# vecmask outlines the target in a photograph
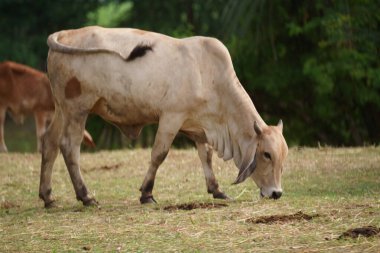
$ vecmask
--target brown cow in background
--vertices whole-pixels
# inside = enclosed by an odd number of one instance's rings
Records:
[[[45,73],[24,65],[9,61],[0,63],[0,152],[7,152],[7,148],[4,141],[4,125],[6,113],[8,111],[14,121],[18,124],[23,123],[25,115],[33,114],[35,119],[37,139],[37,148],[39,152],[41,149],[41,137],[45,132],[54,114],[54,103],[48,78]],[[84,143],[90,146],[94,146],[92,139],[88,132],[85,132],[84,137]]]

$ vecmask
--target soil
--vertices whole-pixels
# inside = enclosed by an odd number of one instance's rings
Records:
[[[256,224],[265,223],[263,224],[282,223],[294,221],[307,220],[311,220],[314,218],[320,216],[317,214],[309,215],[300,211],[296,213],[289,215],[280,215],[264,216],[256,218],[251,218],[246,220],[246,222],[248,222]]]
[[[340,235],[338,239],[341,239],[349,237],[350,238],[358,238],[359,236],[370,237],[380,234],[380,228],[379,228],[372,226],[365,226],[367,227],[362,227],[358,228],[350,229],[345,232],[341,235]]]
[[[227,204],[219,203],[185,203],[187,204],[172,205],[164,207],[163,209],[167,211],[185,210],[202,209],[209,209],[226,207],[228,206]]]
[[[96,167],[91,168],[83,171],[87,172],[97,170],[103,170],[107,171],[117,169],[122,166],[122,163],[116,163],[118,164],[109,165],[105,165],[97,167]]]
[[[92,247],[90,246],[83,246],[82,249],[86,251],[90,251]]]
[[[6,201],[1,202],[0,209],[7,209],[16,208],[20,207],[20,206],[11,202],[6,200]]]

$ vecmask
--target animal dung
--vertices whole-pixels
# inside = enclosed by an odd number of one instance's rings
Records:
[[[0,207],[0,209],[5,209],[18,208],[20,207],[20,205],[13,203],[9,201],[5,200],[6,201],[1,202]]]
[[[318,214],[310,215],[306,214],[301,211],[297,212],[297,213],[289,215],[277,215],[267,216],[263,216],[256,218],[251,218],[246,220],[246,222],[257,224],[261,224],[262,223],[267,224],[278,223],[282,223],[294,221],[306,220],[308,221],[313,219],[314,218],[319,216]]]
[[[163,208],[164,210],[169,211],[184,210],[203,209],[208,209],[225,207],[229,206],[227,204],[219,203],[184,203],[186,204],[173,205],[167,206]]]
[[[340,235],[338,239],[351,238],[358,238],[359,236],[370,237],[377,235],[380,233],[380,228],[372,226],[364,226],[366,227],[362,227],[350,229],[345,232],[341,235]]]

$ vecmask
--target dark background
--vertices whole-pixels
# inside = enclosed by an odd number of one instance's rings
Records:
[[[216,37],[228,47],[238,76],[264,120],[269,124],[276,124],[280,118],[284,121],[285,136],[289,145],[331,145],[338,146],[377,145],[380,140],[380,2],[376,0],[302,0],[167,0],[163,1],[133,0],[126,1],[96,0],[45,0],[0,0],[0,61],[11,60],[45,71],[47,51],[46,39],[49,34],[62,29],[71,29],[96,24],[108,27],[132,27],[160,32],[177,37],[200,35]],[[97,143],[98,149],[110,149],[139,146],[144,147],[152,145],[154,137],[155,126],[147,126],[137,141],[131,141],[122,136],[117,129],[95,116],[88,119],[87,128]],[[9,151],[35,151],[35,138],[33,120],[28,121],[26,126],[15,128],[8,117],[5,135]],[[175,143],[178,148],[192,145],[179,137]]]

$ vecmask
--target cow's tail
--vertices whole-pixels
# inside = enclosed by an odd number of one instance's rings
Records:
[[[113,54],[118,56],[124,60],[128,60],[126,59],[128,58],[122,55],[118,52],[112,50],[101,48],[78,48],[67,45],[65,45],[59,42],[58,39],[60,32],[57,32],[50,35],[47,40],[47,45],[49,46],[50,50],[61,53],[70,54],[89,54],[104,53],[108,53]]]

